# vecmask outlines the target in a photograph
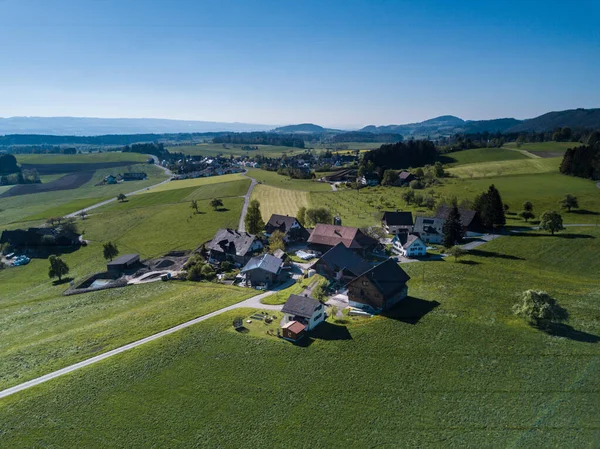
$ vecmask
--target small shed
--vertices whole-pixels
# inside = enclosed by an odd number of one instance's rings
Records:
[[[305,325],[297,321],[290,321],[282,326],[282,337],[287,340],[294,342],[298,341],[304,336],[306,327]]]
[[[139,263],[140,259],[139,254],[127,254],[119,257],[111,262],[107,263],[107,271],[112,274],[120,274],[134,266]]]

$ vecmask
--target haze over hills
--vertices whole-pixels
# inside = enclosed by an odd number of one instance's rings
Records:
[[[0,118],[0,134],[32,134],[89,136],[115,134],[179,133],[232,131],[230,132],[267,131],[274,127],[267,125],[184,120],[140,118],[100,118],[78,117],[11,117],[9,118]]]

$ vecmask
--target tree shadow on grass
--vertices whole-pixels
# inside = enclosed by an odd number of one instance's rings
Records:
[[[496,258],[510,260],[525,260],[524,258],[512,255],[504,254],[492,251],[485,251],[476,249],[468,250],[469,255],[472,255],[485,258]]]
[[[580,215],[592,215],[597,216],[595,215],[600,215],[600,212],[591,211],[586,209],[580,209],[576,210],[573,210],[568,213]]]
[[[430,301],[409,296],[398,303],[399,304],[392,309],[384,312],[381,315],[385,317],[410,324],[416,324],[427,314],[440,305],[440,303],[436,301]]]
[[[230,210],[227,208],[222,207],[214,210],[217,212],[226,212]]]
[[[581,342],[590,343],[598,343],[600,340],[600,336],[595,335],[585,332],[574,329],[572,326],[566,324],[558,323],[553,323],[544,328],[538,328],[542,331],[548,334],[548,335],[566,338],[570,340]]]
[[[472,266],[481,264],[481,263],[476,261],[470,260],[459,260],[457,263],[465,265],[470,265]]]
[[[329,341],[342,340],[352,340],[352,337],[347,327],[342,325],[338,325],[325,321],[309,332],[305,334],[305,336],[296,342],[295,345],[301,347],[308,347],[316,340],[325,340]]]
[[[74,279],[75,278],[69,277],[65,277],[67,278],[63,278],[60,280],[56,280],[51,283],[53,284],[51,285],[56,286],[68,283]]]
[[[553,235],[550,233],[534,233],[525,232],[521,233],[515,233],[511,236],[518,237],[528,237],[532,238],[537,237],[554,237],[566,239],[594,239],[595,237],[591,235],[585,234],[562,233],[558,232]]]

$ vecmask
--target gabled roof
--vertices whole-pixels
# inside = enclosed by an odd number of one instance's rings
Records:
[[[231,229],[219,229],[213,239],[206,244],[206,248],[214,251],[243,256],[247,253],[257,237],[246,232],[241,232]]]
[[[251,258],[241,271],[243,273],[254,270],[259,269],[270,273],[277,274],[280,272],[283,261],[279,258],[269,254],[264,254],[264,255]]]
[[[287,301],[282,308],[282,312],[287,314],[299,316],[305,318],[310,319],[319,308],[322,308],[322,304],[317,300],[313,298],[304,296],[294,295],[290,295]]]
[[[377,289],[384,297],[390,297],[403,287],[410,278],[410,276],[391,258],[366,272],[352,282],[366,277]]]
[[[393,212],[388,211],[384,213],[382,220],[389,226],[413,226],[413,218],[411,212],[403,212],[399,211]]]
[[[443,226],[445,220],[442,218],[417,216],[415,219],[415,223],[413,229],[415,233],[420,233],[437,234],[438,232],[436,228]]]
[[[291,227],[297,220],[295,217],[288,216],[286,215],[272,214],[269,220],[265,226],[265,229],[278,229],[285,234],[288,232]]]
[[[284,329],[288,329],[291,332],[295,334],[299,334],[299,333],[304,331],[306,327],[307,326],[297,321],[293,320],[294,321],[290,321],[281,327]]]
[[[392,242],[400,242],[401,246],[405,249],[408,249],[415,241],[420,240],[419,236],[413,233],[409,234],[402,233],[395,236],[392,240]]]
[[[329,246],[334,246],[342,242],[347,248],[354,249],[362,249],[377,244],[376,240],[364,234],[357,228],[325,224],[317,224],[308,240],[309,243],[318,244]]]
[[[413,174],[407,171],[401,171],[399,174],[399,179],[402,180],[406,180],[406,179],[411,177],[415,177]]]
[[[475,211],[459,208],[458,208],[460,215],[461,221],[464,227],[467,227],[471,225],[477,214],[477,212]],[[441,218],[445,220],[448,216],[452,208],[453,207],[443,205],[439,206],[436,212],[436,217]]]
[[[371,268],[369,264],[340,242],[335,246],[326,252],[315,264],[322,262],[326,263],[328,266],[337,271],[345,269],[351,272],[354,276],[358,276]]]

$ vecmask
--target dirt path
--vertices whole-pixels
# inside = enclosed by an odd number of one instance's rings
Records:
[[[248,176],[246,171],[243,175],[244,176],[251,180],[251,184],[247,192],[243,197],[244,199],[244,203],[238,227],[238,232],[245,232],[245,224],[244,220],[247,212],[250,200],[251,195],[253,190],[258,183],[255,179]]]
[[[111,357],[171,334],[226,312],[240,308],[258,308],[266,310],[280,311],[284,305],[266,305],[261,303],[260,300],[290,286],[295,281],[291,280],[273,290],[257,295],[235,304],[223,308],[191,320],[144,338],[125,345],[102,354],[28,381],[1,391],[0,392],[0,399],[30,388],[56,378],[104,360]]]
[[[530,158],[541,158],[541,157],[530,152],[525,150],[517,149],[513,148],[501,147],[503,149],[514,151],[518,152]]]

